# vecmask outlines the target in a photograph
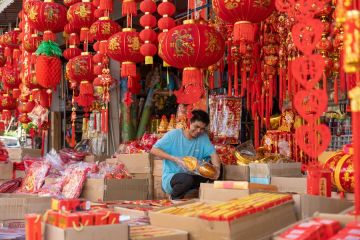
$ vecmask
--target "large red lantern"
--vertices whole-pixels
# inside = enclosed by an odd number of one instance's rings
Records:
[[[253,41],[257,28],[254,24],[262,21],[266,19],[272,13],[275,8],[275,0],[260,1],[254,0],[246,0],[242,1],[236,0],[213,0],[213,8],[217,16],[226,22],[230,24],[234,24],[234,41]]]
[[[9,110],[14,110],[16,107],[16,103],[15,99],[13,99],[10,95],[6,94],[3,94],[0,98],[0,105],[1,109],[7,110],[11,111]]]
[[[23,44],[24,50],[30,53],[31,53],[35,52],[41,41],[42,40],[41,37],[36,34],[25,34],[23,38]]]
[[[6,58],[4,54],[4,49],[0,44],[0,68],[4,66],[6,62]]]
[[[21,31],[19,28],[15,28],[15,29],[6,33],[1,36],[0,40],[0,44],[4,46],[12,49],[17,48],[19,47],[20,43],[19,34],[20,36]]]
[[[23,114],[26,114],[31,112],[35,106],[35,102],[33,101],[28,101],[24,102],[19,102],[18,109],[19,112]]]
[[[177,68],[184,68],[183,77],[185,81],[194,76],[198,81],[202,81],[202,75],[199,68],[206,68],[216,63],[223,57],[225,44],[224,40],[221,35],[221,34],[211,27],[201,23],[196,23],[192,20],[186,20],[183,25],[178,26],[168,31],[161,40],[159,46],[159,56],[168,64]]]
[[[81,55],[81,49],[73,45],[71,46],[68,47],[70,48],[65,49],[63,53],[64,58],[68,60],[69,60],[77,56]]]
[[[99,41],[106,40],[111,36],[116,33],[120,31],[121,29],[120,25],[114,21],[110,19],[108,18],[110,17],[101,17],[100,19],[92,24],[90,28],[90,33],[95,40]]]
[[[109,38],[108,43],[107,55],[111,58],[122,63],[121,70],[121,77],[129,77],[127,76],[136,77],[136,63],[144,61],[144,56],[140,53],[140,49],[141,45],[140,42],[139,33],[134,29],[129,28],[125,28],[120,32],[115,34]]]
[[[29,10],[27,14],[30,25],[34,27],[36,30],[41,31],[47,34],[53,33],[57,33],[63,31],[65,24],[67,23],[66,18],[66,9],[62,4],[55,3],[48,0],[44,2],[38,2],[36,1],[32,2]],[[50,38],[46,37],[44,38],[47,40]]]
[[[76,28],[81,30],[80,35],[80,41],[84,41],[89,38],[88,37],[89,29],[95,20],[95,18],[94,14],[95,8],[92,3],[86,0],[84,0],[69,7],[67,14],[67,18],[70,24],[71,24]]]

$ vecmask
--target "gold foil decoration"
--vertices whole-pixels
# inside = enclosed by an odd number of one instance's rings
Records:
[[[344,24],[344,48],[345,52],[344,57],[344,68],[345,72],[352,73],[360,71],[360,10],[351,10],[346,12],[346,20]]]

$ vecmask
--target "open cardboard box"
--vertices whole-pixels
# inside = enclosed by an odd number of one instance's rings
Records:
[[[291,162],[293,163],[251,163],[249,164],[250,172],[250,182],[265,184],[270,184],[270,179],[275,176],[280,177],[300,177],[302,176],[301,171],[301,163],[295,162]]]
[[[188,217],[169,214],[160,213],[159,210],[149,212],[150,221],[152,225],[170,228],[174,228],[183,230],[189,232],[189,240],[200,240],[207,239],[205,240],[234,239],[244,239],[248,240],[257,239],[267,239],[276,231],[292,223],[296,222],[296,218],[294,210],[294,202],[290,202],[282,205],[271,208],[261,212],[239,218],[229,222],[225,221],[210,221],[194,217]],[[213,201],[202,201],[209,203],[217,203]],[[181,205],[189,204],[195,201],[191,201]]]
[[[250,179],[250,170],[248,165],[224,165],[223,168],[223,172],[222,177],[223,175],[223,180],[245,181],[249,181]]]
[[[137,154],[119,154],[118,153],[117,158],[110,158],[105,161],[110,164],[115,164],[119,162],[120,162],[124,163],[128,172],[132,174],[136,173],[136,174],[140,173],[145,174],[151,174],[152,172],[152,162],[151,155],[148,153],[141,153]]]
[[[273,234],[273,239],[276,240],[287,240],[282,237],[280,237],[280,235],[294,226],[307,221],[313,218],[313,217],[318,218],[325,220],[329,220],[338,221],[342,227],[345,227],[347,223],[351,222],[355,220],[355,217],[353,216],[337,214],[329,214],[315,213],[313,216],[299,221],[288,226],[278,231]]]
[[[337,214],[351,207],[354,204],[351,202],[346,200],[342,200],[325,197],[320,196],[316,196],[304,194],[293,194],[293,198],[295,202],[295,206],[298,219],[305,219],[312,216],[316,212],[324,213]]]
[[[305,177],[280,177],[272,176],[270,180],[271,185],[273,185],[277,187],[279,192],[293,193],[306,194],[307,192],[307,178]]]
[[[129,230],[127,225],[125,224],[99,225],[101,226],[85,226],[80,230],[76,230],[72,228],[62,229],[52,225],[46,224],[45,231],[45,240],[98,240],[102,239],[111,240],[129,239]]]
[[[103,201],[124,200],[144,200],[148,199],[149,195],[148,188],[148,184],[149,184],[147,179],[94,179],[88,178],[85,183],[81,196],[81,197],[93,202]]]
[[[273,192],[278,191],[276,187],[271,185],[257,184],[250,183],[243,185],[248,188],[244,189],[218,189],[214,188],[214,184],[206,183],[201,183],[200,188],[200,196],[199,196],[201,200],[223,201],[227,201],[236,198],[247,196],[250,194],[258,192]]]
[[[41,149],[20,148],[6,148],[7,152],[8,150],[9,157],[9,161],[14,162],[21,162],[25,156],[34,157],[41,157]]]
[[[51,197],[40,197],[36,195],[28,194],[14,194],[0,193],[0,221],[12,219],[25,219],[25,214],[32,213],[44,214],[51,206]]]

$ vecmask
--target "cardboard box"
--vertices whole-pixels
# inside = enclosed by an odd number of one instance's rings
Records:
[[[209,221],[194,217],[187,217],[161,213],[157,211],[153,211],[149,212],[150,220],[151,224],[157,226],[180,229],[189,232],[189,240],[200,240],[207,239],[205,240],[234,239],[232,240],[243,239],[249,240],[256,239],[268,239],[274,232],[279,230],[292,223],[296,222],[296,218],[294,210],[294,202],[290,202],[285,204],[271,208],[261,212],[239,218],[230,222],[224,221]]]
[[[223,168],[223,180],[245,181],[249,181],[250,177],[250,173],[249,166],[247,165],[224,165]]]
[[[0,163],[0,180],[7,180],[12,179],[13,175],[13,164],[10,162],[5,163],[1,162]]]
[[[153,195],[154,199],[158,200],[159,199],[167,199],[168,197],[168,196],[162,189],[162,177],[156,176],[153,177],[154,181],[154,188]]]
[[[134,180],[135,179],[146,179],[148,182],[148,190],[149,194],[148,199],[153,199],[154,191],[154,183],[153,176],[150,174],[134,173],[136,174],[132,174]]]
[[[112,158],[106,159],[106,163],[107,162],[111,164],[114,164],[120,161],[120,162],[124,163],[129,173],[137,173],[150,174],[152,173],[151,160],[151,155],[148,153],[142,153],[138,154],[121,154],[117,155],[117,158]]]
[[[302,176],[301,171],[301,163],[251,163],[249,164],[250,172],[250,182],[258,183],[263,184],[270,184],[271,178],[275,176],[280,177],[300,177]]]
[[[271,185],[273,185],[277,187],[279,192],[296,193],[302,194],[306,194],[307,192],[307,178],[305,177],[271,177]]]
[[[34,157],[41,157],[41,150],[39,149],[20,148],[6,148],[7,152],[8,150],[9,157],[9,161],[14,162],[21,162],[22,160],[25,156]]]
[[[154,160],[153,163],[153,176],[160,176],[160,177],[162,176],[163,160]]]
[[[148,190],[148,181],[145,179],[120,179],[122,180],[114,179],[94,179],[88,178],[85,183],[81,196],[81,197],[94,202],[102,201],[125,200],[147,200],[149,195]]]
[[[51,205],[51,197],[38,197],[37,195],[23,194],[10,194],[2,193],[0,196],[0,221],[4,220],[15,219],[24,219],[25,214],[32,213],[37,213],[42,214],[46,212],[46,210],[50,209]]]
[[[148,216],[148,211],[144,211],[133,209],[128,208],[124,207],[114,207],[114,211],[120,213],[121,216],[127,216],[131,219],[134,219],[146,217]]]
[[[110,157],[105,155],[100,156],[92,155],[87,155],[86,157],[85,155],[84,162],[87,162],[92,163],[105,161],[105,160]]]
[[[314,214],[314,217],[326,220],[331,220],[338,221],[342,227],[345,227],[347,223],[351,222],[355,220],[355,216],[349,216],[337,214]],[[273,239],[276,240],[282,240],[285,239],[279,236],[280,235],[294,226],[306,221],[310,220],[312,218],[308,218],[303,220],[302,220],[292,224],[283,229],[280,230],[274,233]]]
[[[130,240],[170,240],[168,239],[175,240],[187,240],[188,238],[188,234],[187,232],[175,229],[163,228],[149,225],[147,226],[134,226],[130,227]]]
[[[206,183],[201,183],[200,188],[200,200],[222,201],[227,201],[233,199],[242,197],[247,196],[250,194],[263,191],[275,191],[278,189],[274,186],[270,185],[252,184],[250,182],[248,189],[216,189],[214,188],[214,184]]]
[[[336,214],[341,212],[347,209],[353,205],[353,203],[349,201],[345,200],[334,199],[320,196],[316,196],[303,194],[294,194],[293,197],[295,204],[296,212],[299,219],[304,219],[312,216],[315,212],[323,213],[327,213]]]
[[[80,231],[72,228],[64,229],[59,228],[52,225],[47,224],[45,228],[45,238],[43,239],[50,240],[92,240],[90,239],[97,240],[103,239],[110,240],[129,239],[129,230],[127,225],[123,224],[104,225],[96,226],[87,226],[83,227]]]

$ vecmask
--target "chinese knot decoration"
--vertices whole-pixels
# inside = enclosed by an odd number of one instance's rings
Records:
[[[318,119],[327,108],[328,97],[325,89],[321,89],[317,87],[319,82],[322,77],[325,66],[325,62],[323,58],[320,54],[312,54],[322,37],[323,25],[321,21],[313,18],[316,13],[324,7],[324,2],[315,0],[309,1],[303,1],[297,4],[297,8],[293,8],[288,1],[276,0],[277,7],[280,11],[284,11],[297,20],[297,22],[292,29],[292,36],[294,45],[304,54],[291,62],[291,70],[293,77],[301,86],[295,95],[294,100],[294,105],[299,114],[307,123],[296,130],[296,141],[298,146],[308,155],[315,160],[327,147],[330,142],[331,136],[330,131],[327,126],[321,124],[317,124]]]

